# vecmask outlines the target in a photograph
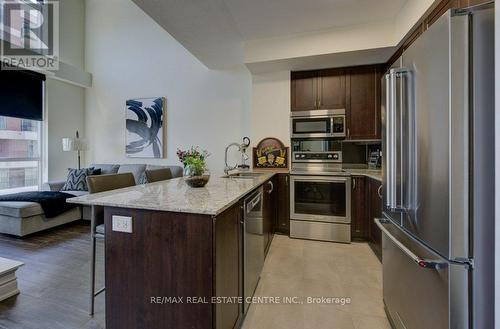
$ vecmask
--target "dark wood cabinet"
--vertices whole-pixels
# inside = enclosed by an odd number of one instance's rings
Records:
[[[381,107],[380,103],[381,97],[380,84],[381,86],[381,70],[379,66],[368,66],[366,67],[351,68],[347,70],[347,106],[346,112],[347,120],[347,139],[356,140],[377,139],[381,139]]]
[[[319,71],[318,76],[318,109],[345,109],[346,105],[346,77],[345,70],[341,69],[328,69]]]
[[[291,72],[291,111],[304,111],[315,110],[317,107],[317,82],[318,84],[317,75],[317,71],[303,71],[299,72]]]
[[[106,247],[105,251],[106,273],[105,281],[106,291],[106,329],[159,328],[183,329],[188,328],[211,329],[238,329],[241,321],[241,305],[237,303],[212,304],[199,302],[204,299],[210,303],[211,297],[242,297],[242,253],[241,204],[236,204],[217,216],[145,210],[105,207]],[[133,218],[132,233],[112,231],[112,219],[114,215],[128,216]],[[189,303],[185,299],[195,297],[199,303]],[[183,303],[175,303],[175,298],[183,297]]]
[[[353,240],[365,240],[369,238],[368,205],[368,190],[366,182],[367,178],[363,176],[352,176],[352,180],[351,207],[351,236]]]
[[[291,111],[306,111],[322,109],[344,109],[346,106],[346,77],[344,69],[326,69],[328,70],[291,72]]]
[[[264,192],[263,201],[263,218],[264,248],[266,255],[273,238],[274,233],[274,228],[276,220],[277,212],[276,205],[277,201],[278,178],[276,174],[268,181],[263,185]]]
[[[280,173],[278,176],[277,203],[278,201],[277,210],[277,217],[275,227],[275,231],[284,234],[288,235],[290,231],[290,194],[289,179],[289,175]]]
[[[364,140],[381,139],[381,80],[382,66],[377,65],[335,69],[328,69],[312,71],[291,72],[291,111],[305,111],[325,109],[345,109],[347,134],[346,139],[355,140]]]
[[[368,179],[369,185],[368,190],[370,202],[368,223],[369,225],[369,241],[370,245],[375,253],[380,260],[382,256],[382,235],[381,231],[378,227],[374,221],[374,218],[381,217],[383,208],[382,199],[379,194],[381,185],[382,183],[372,178]]]

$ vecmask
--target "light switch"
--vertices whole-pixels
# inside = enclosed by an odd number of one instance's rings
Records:
[[[112,218],[112,231],[123,232],[128,233],[132,233],[132,217],[113,215]]]

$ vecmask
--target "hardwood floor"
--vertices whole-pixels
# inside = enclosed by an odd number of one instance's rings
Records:
[[[20,294],[0,303],[0,329],[41,329],[104,328],[104,292],[96,298],[96,311],[93,317],[88,314],[89,296],[89,261],[90,239],[89,234],[90,226],[82,221],[36,234],[22,239],[0,234],[0,256],[21,261],[25,263],[17,272]],[[99,289],[104,283],[104,268],[103,264],[104,248],[104,243],[98,240],[97,263],[97,281],[96,285]]]

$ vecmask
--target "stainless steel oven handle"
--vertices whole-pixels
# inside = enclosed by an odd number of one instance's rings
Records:
[[[419,266],[423,268],[428,269],[440,270],[446,268],[449,264],[440,260],[436,260],[426,259],[421,258],[414,253],[403,244],[386,229],[383,224],[390,222],[386,219],[375,218],[375,223],[380,229],[393,243]]]

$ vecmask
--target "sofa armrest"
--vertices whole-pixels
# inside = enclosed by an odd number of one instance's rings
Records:
[[[66,180],[60,180],[58,181],[52,181],[44,183],[43,183],[42,187],[42,191],[60,191],[66,182]]]

